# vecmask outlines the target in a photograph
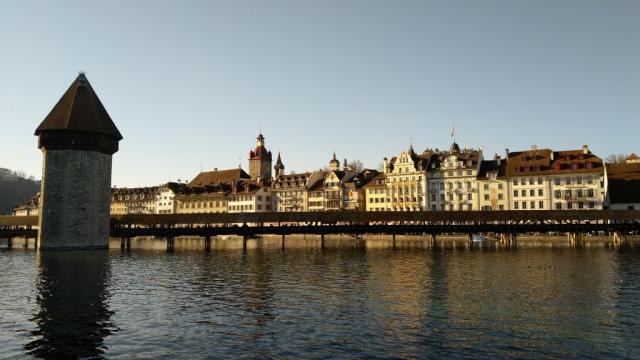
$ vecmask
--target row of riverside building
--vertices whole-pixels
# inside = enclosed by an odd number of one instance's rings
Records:
[[[112,193],[111,214],[227,213],[252,212],[293,212],[350,210],[373,211],[569,210],[592,209],[640,209],[640,158],[633,153],[624,163],[606,164],[585,145],[581,149],[561,151],[533,147],[523,151],[505,151],[504,157],[496,155],[490,159],[484,159],[482,149],[462,148],[454,141],[448,150],[427,149],[421,153],[415,152],[412,146],[394,157],[384,158],[382,169],[356,169],[351,167],[345,158],[342,167],[334,152],[326,169],[285,175],[285,167],[279,153],[276,162],[272,167],[272,153],[266,149],[264,135],[258,135],[255,148],[249,152],[249,173],[239,168],[201,172],[188,183],[171,182],[158,186],[138,188],[113,188]],[[14,208],[13,215],[37,215],[38,202],[36,197]]]

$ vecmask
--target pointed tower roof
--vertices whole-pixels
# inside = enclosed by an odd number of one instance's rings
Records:
[[[80,73],[55,106],[38,127],[34,133],[39,136],[41,132],[52,130],[68,130],[97,133],[112,137],[117,140],[121,140],[122,136],[105,109],[86,77],[84,73]]]
[[[278,154],[275,166],[279,168],[284,168],[283,161],[282,163],[280,152],[278,152]]]
[[[39,147],[52,150],[73,149],[96,151],[111,154],[115,153],[118,149],[118,143],[123,137],[113,122],[84,74],[81,72],[50,112],[41,123],[35,131],[35,135],[39,137]]]

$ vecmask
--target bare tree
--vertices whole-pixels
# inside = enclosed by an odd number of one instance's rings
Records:
[[[364,166],[362,162],[361,161],[356,159],[357,160],[353,160],[348,164],[351,170],[351,171],[358,172],[364,170]]]
[[[605,159],[606,163],[610,163],[614,164],[619,163],[624,163],[629,155],[620,153],[618,154],[611,154]]]

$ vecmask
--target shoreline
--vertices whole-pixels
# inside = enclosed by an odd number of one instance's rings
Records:
[[[320,235],[295,235],[286,235],[284,242],[284,249],[319,249],[323,248],[328,249],[394,249],[394,242],[391,235],[363,235],[358,237],[350,235],[329,235],[325,236],[323,245]],[[482,241],[473,241],[470,246],[467,235],[440,235],[436,237],[436,249],[463,249],[467,248],[480,249],[548,248],[574,248],[566,235],[522,235],[518,237],[516,246],[510,246],[502,243],[496,238],[488,238]],[[397,235],[395,239],[395,249],[433,249],[430,236],[414,235]],[[282,249],[283,245],[281,235],[264,235],[247,239],[246,249]],[[211,251],[224,250],[243,249],[243,237],[234,235],[211,237]],[[150,237],[137,237],[131,239],[131,249],[156,250],[167,250],[167,239]],[[612,236],[601,235],[585,236],[584,244],[576,248],[620,248],[620,244],[615,244]],[[175,237],[174,249],[187,250],[198,250],[205,251],[205,242],[203,237]],[[640,235],[629,235],[627,239],[627,247],[633,248],[640,247]],[[24,249],[25,238],[13,238],[13,249]],[[121,247],[121,240],[117,238],[109,238],[109,249],[117,249]],[[0,239],[0,249],[7,247],[7,239]],[[28,248],[33,249],[34,239],[28,239]]]

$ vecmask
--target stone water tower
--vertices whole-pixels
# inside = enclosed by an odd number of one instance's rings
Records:
[[[39,138],[39,147],[43,153],[43,169],[41,187],[41,198],[38,241],[41,249],[70,248],[107,248],[110,225],[111,177],[112,155],[118,151],[118,142],[123,138],[83,73],[80,73],[58,102],[34,132]]]

